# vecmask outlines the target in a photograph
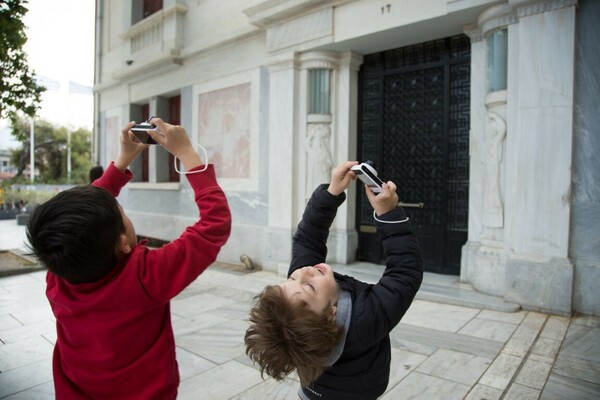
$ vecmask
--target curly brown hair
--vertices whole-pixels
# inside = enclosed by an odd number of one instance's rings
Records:
[[[301,301],[291,302],[284,294],[281,286],[268,286],[254,298],[254,303],[249,315],[250,326],[247,330],[244,338],[246,346],[246,353],[254,363],[259,363],[262,378],[264,373],[277,380],[281,380],[295,370],[299,376],[302,386],[306,387],[320,376],[325,368],[325,362],[343,333],[343,327],[338,327],[334,320],[330,320],[326,312],[319,314],[309,309],[307,303]]]

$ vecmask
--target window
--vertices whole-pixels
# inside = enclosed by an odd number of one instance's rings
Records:
[[[311,69],[309,72],[309,114],[330,114],[330,69]]]
[[[494,31],[486,38],[487,52],[487,63],[488,93],[507,89],[507,66],[508,62],[507,58],[508,46],[508,31],[506,28],[501,30]]]
[[[143,5],[143,18],[145,18],[159,11],[163,8],[163,1],[161,0],[144,0]]]
[[[163,0],[132,0],[131,19],[131,23],[135,24],[144,19],[159,11],[163,8]]]

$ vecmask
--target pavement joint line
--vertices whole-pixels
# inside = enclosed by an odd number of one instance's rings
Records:
[[[544,380],[544,383],[541,388],[536,388],[523,383],[517,383],[516,381],[533,352],[535,345],[542,336],[544,330],[550,320],[550,316],[546,316],[543,324],[539,328],[535,338],[530,345],[525,355],[522,357],[521,362],[518,367],[515,371],[499,400],[503,400],[510,391],[511,387],[515,384],[521,385],[529,388],[534,389],[539,391],[541,396],[549,378],[547,376]],[[555,356],[549,370],[548,375],[551,373],[558,358]],[[561,347],[562,347],[566,333],[566,329],[563,333],[561,340]],[[569,325],[567,325],[567,330],[570,323],[570,319],[569,321]]]
[[[479,384],[486,386],[481,380],[498,359],[500,356],[505,355],[517,358],[519,359],[519,365],[512,374],[510,379],[503,389],[501,389],[504,393],[500,396],[500,400],[504,398],[508,393],[522,369],[537,340],[540,336],[548,320],[548,316],[545,316],[544,323],[539,326],[534,340],[528,345],[527,352],[522,356],[507,352],[505,350],[511,340],[525,321],[527,321],[527,315],[519,324],[509,339],[505,343],[502,349],[492,361],[487,369],[482,374],[478,380],[473,386],[472,390]]]

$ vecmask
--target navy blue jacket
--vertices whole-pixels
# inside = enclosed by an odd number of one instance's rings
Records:
[[[350,400],[361,400],[376,399],[384,393],[389,381],[391,354],[389,333],[399,322],[411,304],[422,282],[423,263],[418,242],[410,223],[382,223],[376,221],[377,230],[381,237],[387,258],[385,271],[377,284],[369,284],[344,275],[333,273],[341,289],[351,293],[352,305],[351,320],[343,351],[339,359],[320,376],[308,389],[304,389],[305,394],[312,399],[329,400],[339,399]],[[288,276],[296,269],[325,262],[327,253],[326,244],[330,228],[338,208],[345,200],[345,194],[334,196],[327,192],[328,185],[321,185],[313,193],[293,238],[292,259]],[[399,207],[376,218],[385,221],[400,221],[406,218],[404,210]]]

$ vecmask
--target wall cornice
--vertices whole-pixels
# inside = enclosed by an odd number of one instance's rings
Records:
[[[577,5],[577,0],[548,0],[546,1],[538,2],[517,6],[517,12],[518,18],[521,18],[556,10]],[[517,4],[520,3],[525,3],[523,2],[516,2]]]
[[[478,18],[477,23],[465,25],[463,31],[467,35],[469,36],[472,42],[477,42],[482,40],[491,32],[498,29],[504,28],[512,24],[518,23],[520,18],[526,17],[577,5],[577,0],[546,0],[542,1],[536,0],[509,0],[509,2],[489,8],[480,14]]]

